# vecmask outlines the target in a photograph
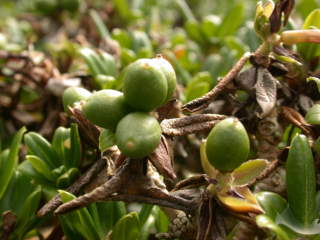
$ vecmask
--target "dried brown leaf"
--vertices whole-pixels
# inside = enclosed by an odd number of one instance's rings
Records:
[[[173,167],[173,162],[171,156],[169,147],[166,139],[162,134],[161,139],[161,141],[159,145],[152,154],[149,155],[149,159],[153,164],[159,172],[161,174],[165,177],[172,178],[170,179],[175,179],[176,177]]]
[[[295,2],[294,0],[281,0],[277,2],[273,12],[270,17],[270,27],[271,33],[275,33],[280,31],[282,24],[282,15],[284,15],[284,18],[283,25],[286,25],[288,21],[289,17],[294,6]]]
[[[275,106],[277,98],[276,96],[277,90],[277,85],[276,83],[277,81],[266,68],[259,68],[258,70],[257,77],[257,81],[255,86],[256,92],[256,99],[258,103],[262,110],[262,111],[259,115],[259,117],[263,118],[264,117],[271,113],[271,112]]]

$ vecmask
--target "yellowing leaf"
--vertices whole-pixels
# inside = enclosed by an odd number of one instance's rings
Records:
[[[261,175],[268,165],[268,161],[263,159],[254,159],[256,160],[252,160],[245,162],[233,171],[232,175],[234,179],[233,181],[233,185],[245,185],[249,183]]]
[[[223,205],[228,208],[236,212],[245,213],[251,212],[254,213],[259,213],[257,214],[263,213],[263,211],[260,206],[259,206],[255,197],[247,187],[238,187],[231,191],[225,192],[218,192],[217,194],[218,198]]]
[[[203,169],[206,174],[213,178],[215,178],[219,172],[210,164],[207,158],[206,151],[206,140],[203,140],[200,146],[200,152],[201,164]]]

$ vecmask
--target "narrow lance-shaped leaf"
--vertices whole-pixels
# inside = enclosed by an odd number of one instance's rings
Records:
[[[142,208],[139,213],[139,218],[141,225],[144,225],[152,212],[153,206],[154,205],[147,204],[143,204]]]
[[[97,28],[101,38],[110,37],[110,35],[109,31],[101,18],[99,14],[95,10],[91,9],[89,12],[89,13]]]
[[[7,157],[2,159],[2,163],[1,164],[2,168],[0,170],[0,199],[1,199],[9,183],[15,168],[18,162],[18,159],[19,149],[23,134],[24,134],[26,130],[25,126],[18,131],[13,139],[13,140],[10,147],[10,151]]]
[[[306,136],[300,134],[293,138],[287,160],[286,168],[287,176],[287,188],[288,200],[290,208],[293,213],[297,219],[299,221],[305,226],[310,225],[314,220],[316,216],[316,179],[314,162],[311,150]]]
[[[67,162],[67,167],[75,167],[75,168],[79,167],[79,166],[81,159],[81,152],[82,154],[80,135],[79,136],[78,126],[75,124],[71,124],[70,139],[71,137],[71,143],[70,160],[69,158]]]
[[[74,211],[77,217],[78,218],[74,219],[75,215],[72,213],[70,214],[73,214],[73,220],[78,221],[77,230],[82,233],[82,235],[88,239],[96,240],[100,240],[96,227],[89,212],[87,208],[83,208],[79,210]],[[65,191],[61,190],[59,190],[60,196],[63,202],[64,203],[65,203],[72,200],[76,198],[75,196]]]
[[[112,233],[111,240],[125,240],[129,239],[132,240],[136,240],[139,238],[140,232],[140,225],[138,215],[136,212],[131,212],[120,219],[114,227]]]
[[[70,150],[70,129],[67,129],[63,127],[60,127],[56,129],[52,140],[52,147],[57,153],[61,161],[65,166],[66,164],[67,158]],[[69,146],[66,146],[67,143]],[[68,142],[69,140],[69,144]]]
[[[232,35],[239,27],[242,23],[244,19],[244,3],[242,2],[238,3],[240,4],[234,5],[234,6],[230,11],[226,13],[225,17],[223,18],[222,23],[217,31],[217,36],[222,38],[228,35]]]
[[[30,194],[25,201],[22,209],[19,215],[18,214],[17,224],[18,228],[15,230],[19,232],[26,230],[25,228],[28,223],[29,220],[30,222],[31,217],[35,216],[35,213],[39,205],[41,197],[41,190],[40,186],[38,186],[35,191]]]
[[[40,158],[34,155],[27,155],[25,159],[31,163],[33,168],[44,177],[50,181],[55,181],[55,179],[52,173],[50,168],[45,161],[44,161]]]
[[[60,166],[61,163],[57,154],[54,150],[49,142],[44,138],[40,135],[34,132],[29,132],[24,136],[24,140],[27,146],[30,153],[37,156],[46,162],[48,166],[52,169],[56,168],[56,167]]]

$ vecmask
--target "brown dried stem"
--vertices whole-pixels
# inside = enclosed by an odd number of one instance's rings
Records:
[[[105,159],[102,158],[98,160],[79,178],[69,187],[65,190],[73,194],[77,194],[83,186],[89,183],[93,178],[99,172],[105,167],[106,163]],[[62,202],[59,194],[58,194],[42,207],[37,213],[38,216],[43,216],[50,212],[55,210],[56,208],[62,204]]]
[[[126,159],[126,162],[117,169],[115,174],[112,178],[92,191],[60,206],[55,212],[57,214],[61,214],[86,206],[91,203],[99,201],[119,200],[129,202],[133,202],[133,201],[159,205],[159,206],[168,207],[190,212],[192,210],[196,208],[195,200],[184,199],[176,194],[169,193],[165,190],[160,189],[156,184],[153,179],[146,174],[145,169],[145,165],[148,164],[147,159]]]
[[[164,120],[161,123],[161,127],[164,134],[171,136],[181,136],[199,132],[206,130],[210,130],[217,122],[226,118],[227,116],[223,115],[213,114],[201,114],[197,115],[194,115],[181,118],[177,118]]]
[[[213,89],[203,96],[199,98],[193,100],[182,107],[183,110],[189,112],[195,112],[203,109],[207,107],[215,97],[216,97],[224,90],[228,83],[230,83],[237,75],[238,74],[249,59],[252,53],[246,52],[233,67],[227,74]]]
[[[2,234],[0,238],[3,240],[5,240],[9,239],[10,235],[14,230],[16,224],[17,218],[17,216],[10,211],[6,211],[2,213],[2,230]]]

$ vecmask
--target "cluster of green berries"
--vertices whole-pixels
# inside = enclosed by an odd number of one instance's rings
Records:
[[[160,142],[161,134],[161,129],[157,120],[148,113],[163,105],[172,97],[176,86],[176,74],[170,63],[161,56],[150,59],[140,59],[130,64],[124,71],[124,75],[123,92],[109,89],[97,91],[91,94],[87,89],[73,87],[66,89],[63,96],[63,102],[66,113],[68,111],[68,107],[79,101],[83,101],[82,111],[86,118],[96,125],[114,132],[116,144],[122,153],[131,158],[141,158],[146,156],[153,152]]]

